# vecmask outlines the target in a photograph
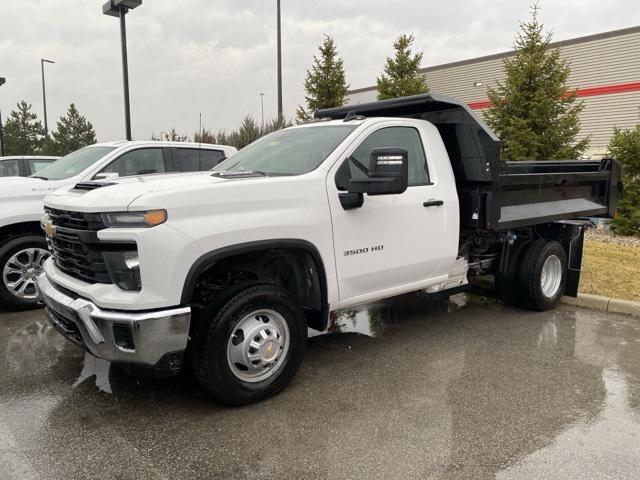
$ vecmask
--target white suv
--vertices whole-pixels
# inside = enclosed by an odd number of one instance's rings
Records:
[[[29,308],[39,303],[35,280],[48,253],[46,241],[40,226],[40,218],[43,212],[43,199],[48,193],[64,186],[72,186],[93,181],[107,181],[119,177],[130,177],[130,181],[136,181],[140,176],[209,170],[237,151],[234,147],[219,145],[177,142],[140,141],[120,141],[91,145],[70,154],[28,177],[14,177],[0,178],[0,305],[12,308]]]

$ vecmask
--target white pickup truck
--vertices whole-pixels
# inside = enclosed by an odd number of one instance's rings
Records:
[[[320,121],[288,128],[259,139],[210,172],[124,183],[119,181],[67,187],[48,195],[43,220],[52,253],[37,281],[51,323],[60,333],[98,357],[132,366],[147,366],[166,373],[181,371],[185,353],[201,384],[225,403],[238,405],[256,401],[278,392],[292,379],[302,360],[308,329],[326,329],[330,311],[421,289],[429,293],[464,291],[477,275],[495,275],[497,292],[508,302],[530,309],[552,309],[562,294],[576,295],[579,278],[584,222],[572,220],[585,215],[611,215],[617,206],[619,171],[616,161],[499,162],[499,140],[464,104],[435,93],[317,112]]]
[[[35,283],[36,276],[41,271],[42,263],[48,255],[46,241],[40,225],[44,197],[53,190],[68,185],[74,186],[86,181],[129,176],[131,181],[137,181],[144,175],[171,172],[184,172],[208,170],[237,151],[234,147],[204,144],[176,142],[120,141],[92,145],[72,153],[52,164],[42,168],[29,177],[23,178],[18,177],[0,178],[0,306],[17,309],[34,307],[39,301]]]

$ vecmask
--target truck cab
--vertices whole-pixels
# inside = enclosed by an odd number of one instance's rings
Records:
[[[52,254],[37,281],[51,323],[62,335],[99,357],[131,366],[142,366],[166,373],[179,373],[187,356],[199,382],[216,397],[234,406],[260,400],[284,388],[301,364],[308,329],[326,329],[330,311],[409,292],[444,293],[466,290],[480,274],[494,276],[497,293],[507,302],[535,310],[552,309],[563,294],[575,294],[579,272],[584,225],[577,219],[586,213],[608,215],[615,206],[614,187],[619,177],[615,162],[534,166],[512,167],[497,159],[496,137],[461,103],[432,94],[361,105],[354,112],[345,108],[318,112],[318,121],[281,130],[260,139],[208,172],[127,182],[116,179],[61,189],[46,197],[43,224]]]

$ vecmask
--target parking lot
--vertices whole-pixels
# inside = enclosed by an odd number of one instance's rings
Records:
[[[134,379],[107,363],[88,358],[49,327],[42,311],[0,314],[0,479],[41,479],[288,478],[422,478],[517,479],[526,478],[640,478],[640,320],[562,306],[546,314],[514,310],[497,303],[457,298],[455,303],[432,303],[415,296],[405,296],[340,314],[336,321],[342,333],[310,337],[306,359],[297,377],[279,396],[244,408],[227,408],[208,398],[188,377],[164,380]]]

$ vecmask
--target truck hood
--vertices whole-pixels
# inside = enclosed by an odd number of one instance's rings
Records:
[[[47,181],[42,179],[26,177],[5,177],[0,179],[0,198],[16,198],[14,197],[33,194],[43,196],[47,193],[56,189],[65,183],[58,181]]]
[[[172,190],[182,190],[188,193],[191,188],[196,188],[226,181],[226,180],[212,176],[210,172],[189,172],[182,174],[173,173],[169,174],[148,175],[95,182],[84,182],[84,184],[103,185],[90,190],[78,183],[61,188],[52,193],[45,198],[45,205],[55,208],[67,210],[92,212],[111,211],[125,211],[133,201],[146,194],[162,192]]]

